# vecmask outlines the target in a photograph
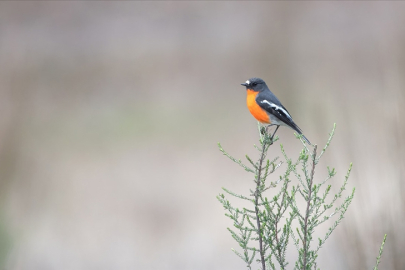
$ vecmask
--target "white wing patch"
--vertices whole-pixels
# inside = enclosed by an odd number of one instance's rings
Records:
[[[274,109],[278,111],[282,111],[283,113],[284,114],[290,119],[292,120],[292,118],[288,113],[286,110],[281,107],[280,107],[277,105],[266,100],[262,100],[261,103],[266,103],[272,107]]]

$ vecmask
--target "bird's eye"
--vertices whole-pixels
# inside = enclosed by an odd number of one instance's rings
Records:
[[[250,84],[252,84],[252,86],[256,86],[257,84],[258,83],[254,82]]]

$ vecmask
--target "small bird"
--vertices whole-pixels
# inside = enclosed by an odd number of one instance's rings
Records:
[[[288,126],[302,136],[308,144],[312,145],[307,138],[303,135],[302,131],[294,122],[291,116],[285,107],[281,103],[275,95],[271,92],[266,84],[262,79],[258,78],[252,78],[241,84],[241,85],[245,86],[247,91],[247,106],[252,115],[260,122],[264,124],[269,124],[269,126],[276,125],[277,127],[273,134],[272,139],[280,126]]]

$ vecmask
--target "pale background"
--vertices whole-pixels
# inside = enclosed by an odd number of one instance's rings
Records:
[[[5,269],[162,269],[245,269],[245,264],[230,251],[237,246],[225,228],[232,224],[215,198],[223,186],[242,192],[252,186],[251,176],[221,155],[217,148],[218,141],[234,156],[242,158],[247,153],[257,157],[252,144],[258,143],[256,123],[245,107],[245,89],[239,84],[254,76],[264,78],[312,142],[323,146],[333,125],[337,123],[336,135],[316,174],[318,182],[324,178],[326,166],[336,167],[338,174],[332,183],[336,189],[341,182],[351,161],[354,165],[347,192],[356,187],[356,195],[346,217],[320,253],[318,267],[325,269],[372,269],[384,233],[389,234],[380,269],[405,269],[405,120],[405,2],[80,2],[0,2],[0,266]],[[302,148],[290,129],[282,128],[278,133],[290,156],[295,158]],[[269,155],[275,156],[281,153],[276,145]]]

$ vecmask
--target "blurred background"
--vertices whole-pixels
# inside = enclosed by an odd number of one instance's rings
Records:
[[[345,218],[321,251],[318,264],[321,269],[372,269],[384,234],[388,234],[380,269],[405,269],[405,120],[405,2],[58,2],[0,2],[0,268],[8,269],[245,269],[244,263],[230,251],[238,246],[226,229],[232,225],[216,197],[223,187],[245,193],[252,185],[252,177],[221,154],[217,147],[218,141],[233,156],[243,158],[245,154],[258,158],[253,145],[258,143],[257,123],[246,109],[245,90],[240,84],[251,77],[261,77],[285,105],[311,142],[323,147],[333,126],[337,123],[336,136],[316,171],[317,182],[326,178],[326,166],[336,167],[338,174],[330,183],[338,190],[350,163],[354,164],[346,195],[356,186],[356,194]],[[278,130],[280,142],[270,150],[269,157],[280,155],[279,143],[283,143],[290,158],[296,158],[302,146],[288,128]],[[331,223],[320,229],[319,238]]]

